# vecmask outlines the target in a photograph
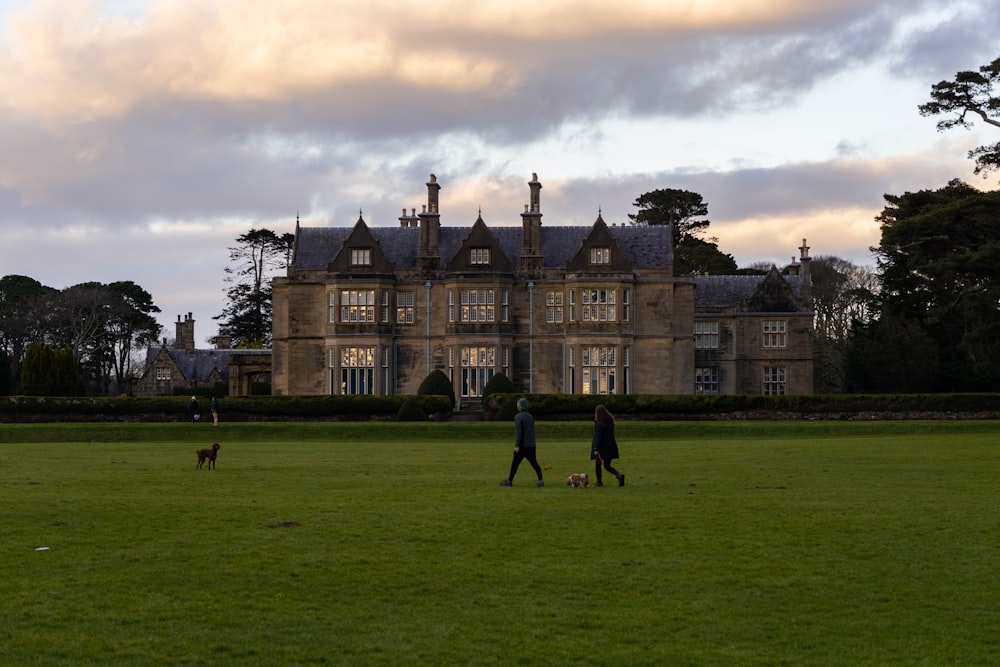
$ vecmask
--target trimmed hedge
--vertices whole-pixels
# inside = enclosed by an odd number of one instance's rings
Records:
[[[613,414],[634,419],[669,420],[752,419],[814,419],[833,420],[898,419],[1000,419],[1000,394],[807,395],[803,396],[716,395],[712,396],[674,395],[582,395],[495,393],[489,397],[498,421],[512,419],[516,399],[526,395],[533,416],[553,420],[591,420],[597,404],[604,404]],[[221,421],[253,421],[396,420],[405,401],[414,400],[426,416],[445,421],[452,413],[451,397],[440,395],[394,396],[345,396],[253,396],[221,399]],[[190,394],[182,397],[135,398],[131,397],[92,398],[60,397],[0,397],[0,423],[82,421],[144,421],[157,422],[188,421],[187,406]],[[199,396],[206,414],[209,399]]]
[[[592,419],[596,405],[603,404],[615,415],[641,419],[676,420],[723,419],[881,419],[1000,418],[1000,394],[902,394],[772,396],[752,395],[617,395],[497,394],[490,398],[501,406],[496,418],[507,417],[502,407],[511,406],[520,395],[527,397],[530,412],[536,417],[567,420]]]
[[[227,398],[220,401],[220,421],[349,420],[394,419],[405,401],[412,398],[426,414],[451,413],[451,402],[448,396],[373,396],[340,395],[336,396],[259,396]],[[117,421],[188,421],[187,406],[190,394],[183,397],[163,397],[143,398],[131,397],[85,398],[63,397],[0,397],[0,422]],[[208,413],[209,397],[198,397],[203,406],[203,415]]]

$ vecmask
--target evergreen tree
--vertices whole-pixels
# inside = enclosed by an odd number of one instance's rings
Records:
[[[733,257],[718,250],[718,240],[714,238],[706,239],[700,238],[711,223],[707,218],[708,206],[700,194],[685,190],[673,189],[659,189],[643,194],[635,200],[634,205],[639,208],[638,213],[628,215],[634,225],[647,226],[670,225],[674,248],[674,275],[703,274],[730,274],[736,271],[737,265]]]
[[[252,229],[236,239],[237,245],[229,248],[229,259],[236,264],[225,268],[227,282],[233,284],[226,291],[228,302],[222,313],[212,318],[220,321],[219,333],[231,337],[235,347],[250,348],[266,348],[271,346],[272,316],[272,302],[271,277],[276,270],[287,268],[294,235],[290,234],[279,235],[270,229]]]

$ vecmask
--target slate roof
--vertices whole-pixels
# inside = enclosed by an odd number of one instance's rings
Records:
[[[625,254],[637,268],[662,268],[672,261],[670,228],[666,227],[612,226],[608,229]],[[293,268],[301,270],[325,270],[353,231],[353,227],[300,227],[297,232]],[[566,265],[578,251],[593,228],[583,226],[542,226],[541,231],[541,247],[544,268],[558,268]],[[420,236],[419,227],[370,227],[370,231],[389,261],[399,270],[416,268]],[[520,267],[523,228],[519,226],[487,227],[497,240],[502,251],[516,268]],[[450,227],[441,225],[439,232],[439,265],[443,266],[455,256],[473,227]]]
[[[221,379],[228,380],[228,371],[231,356],[237,354],[243,355],[250,354],[258,354],[267,355],[271,354],[271,350],[225,349],[196,349],[192,355],[188,355],[183,349],[171,348],[165,350],[187,381],[205,381],[210,378],[213,370],[217,371]],[[147,350],[147,369],[163,348],[152,347]]]
[[[695,276],[695,303],[696,309],[704,309],[716,307],[730,307],[747,303],[767,276],[763,275],[711,275],[709,276]],[[788,283],[796,297],[801,297],[802,280],[800,276],[781,276]]]

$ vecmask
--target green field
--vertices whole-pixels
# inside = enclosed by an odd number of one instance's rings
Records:
[[[886,665],[993,665],[1000,659],[1000,466],[996,422],[973,422],[773,423],[619,423],[626,487],[572,489],[562,483],[570,472],[591,472],[588,423],[539,422],[539,457],[547,467],[545,489],[535,489],[533,471],[524,463],[512,489],[498,487],[510,463],[512,424],[397,423],[33,425],[0,426],[0,665],[447,665]],[[217,471],[196,471],[194,449],[221,442]]]

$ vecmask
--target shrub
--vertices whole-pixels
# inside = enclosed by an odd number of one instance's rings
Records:
[[[400,407],[396,417],[397,421],[411,422],[416,421],[427,421],[427,416],[416,398],[410,397],[405,400]]]
[[[446,396],[450,398],[451,409],[455,408],[455,398],[454,389],[450,380],[446,374],[438,368],[426,376],[418,388],[417,395],[435,395]]]
[[[22,364],[22,387],[25,395],[46,396],[78,396],[78,378],[77,365],[70,348],[57,349],[46,343],[36,342],[28,346]]]
[[[490,380],[483,389],[483,408],[491,409],[495,410],[498,406],[490,406],[490,396],[498,392],[504,394],[508,394],[514,391],[514,384],[507,376],[502,373],[498,373],[489,379]]]

